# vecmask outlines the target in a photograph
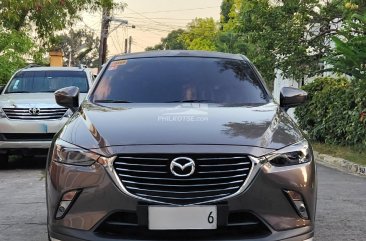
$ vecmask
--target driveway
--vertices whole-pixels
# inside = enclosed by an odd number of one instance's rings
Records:
[[[46,226],[46,210],[43,172],[44,166],[44,159],[35,159],[33,160],[18,160],[12,163],[8,170],[0,170],[0,241],[47,241]],[[318,166],[318,174],[319,180],[317,220],[316,227],[316,241],[366,241],[365,229],[366,217],[366,178],[357,177],[331,169],[322,166]]]

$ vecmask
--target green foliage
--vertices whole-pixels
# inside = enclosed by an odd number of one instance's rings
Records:
[[[344,78],[319,78],[302,88],[309,93],[309,101],[304,105],[297,108],[295,112],[299,124],[301,128],[307,131],[310,138],[316,141],[331,144],[349,145],[366,147],[366,119],[362,117],[361,113],[366,111],[366,102],[364,97],[366,93],[366,84],[363,82],[351,82]]]
[[[0,84],[5,84],[9,79],[12,74],[18,69],[26,65],[26,61],[25,56],[30,57],[28,58],[33,58],[32,53],[34,50],[34,46],[33,42],[26,34],[15,31],[6,31],[0,28],[0,70],[1,68],[0,75]]]
[[[43,55],[53,43],[54,38],[57,32],[64,29],[80,18],[79,13],[84,10],[95,11],[104,7],[108,8],[123,7],[123,4],[116,4],[111,0],[13,0],[0,0],[0,83],[6,83],[14,72],[28,63],[39,63],[43,62]]]
[[[182,37],[184,42],[188,49],[193,50],[205,50],[212,51],[216,50],[216,37],[218,30],[218,26],[216,22],[215,22],[213,18],[209,18],[203,19],[197,18],[187,25],[187,29],[184,33]]]
[[[99,38],[95,36],[96,35],[92,32],[84,29],[80,29],[75,31],[72,29],[66,34],[59,35],[55,38],[54,42],[58,42],[53,46],[58,46],[62,51],[64,55],[64,59],[66,64],[70,64],[72,66],[78,66],[81,64],[87,65],[89,67],[98,67],[98,54]]]
[[[339,36],[335,36],[331,39],[335,42],[335,49],[332,55],[328,59],[329,63],[333,65],[335,71],[349,75],[357,79],[361,79],[366,80],[366,13],[363,15],[355,14],[349,19],[344,23],[344,29],[340,32]]]
[[[185,32],[184,30],[180,29],[176,30],[173,30],[173,31],[169,33],[167,37],[161,39],[161,43],[158,44],[153,47],[150,47],[146,48],[146,51],[157,50],[182,50],[187,49],[187,48],[183,39],[183,35]]]
[[[62,30],[66,27],[71,25],[75,20],[79,19],[78,13],[84,10],[94,11],[106,7],[111,8],[121,6],[113,3],[113,0],[21,0],[23,1],[15,0],[6,0],[4,1],[0,1],[0,17],[2,25],[5,29],[10,29],[18,31],[28,31],[30,26],[35,27],[38,38],[48,41],[57,31]]]

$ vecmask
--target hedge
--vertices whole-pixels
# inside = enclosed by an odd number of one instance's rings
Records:
[[[328,78],[317,78],[311,83],[304,86],[303,89],[308,92],[308,102],[304,105],[297,108],[295,112],[300,127],[307,132],[311,139],[317,141],[324,143],[346,145],[366,147],[366,81],[350,81],[344,78]]]

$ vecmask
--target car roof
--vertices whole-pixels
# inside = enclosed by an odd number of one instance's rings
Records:
[[[158,51],[151,51],[128,54],[120,55],[115,56],[112,60],[126,59],[139,58],[144,58],[165,57],[193,57],[214,58],[234,59],[237,60],[244,60],[248,61],[248,60],[245,56],[237,54],[232,54],[219,52],[207,51],[202,51],[182,50],[162,50]]]
[[[74,67],[29,67],[27,68],[27,67],[20,70],[22,71],[82,71],[86,70],[84,68]]]

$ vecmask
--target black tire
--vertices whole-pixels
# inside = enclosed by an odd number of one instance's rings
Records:
[[[0,169],[6,169],[8,166],[8,162],[9,158],[8,154],[0,154]]]

